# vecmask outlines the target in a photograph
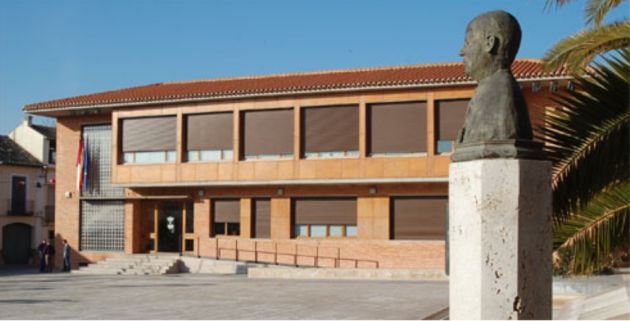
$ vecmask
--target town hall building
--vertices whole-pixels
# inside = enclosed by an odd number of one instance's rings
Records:
[[[476,84],[464,74],[463,63],[444,63],[159,83],[25,105],[26,113],[57,118],[55,234],[79,252],[73,256],[73,266],[123,254],[174,252],[189,256],[307,266],[444,269],[445,262],[449,157]],[[563,70],[544,72],[540,60],[520,59],[511,67],[526,99],[533,127],[539,125],[547,107],[552,107],[551,94],[571,88],[570,75]]]

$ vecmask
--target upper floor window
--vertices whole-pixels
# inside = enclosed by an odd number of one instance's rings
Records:
[[[405,102],[401,103],[393,103],[371,104],[368,109],[368,146],[370,155],[381,155],[402,154],[423,153],[427,153],[427,127],[426,102]]]
[[[329,238],[357,237],[357,205],[356,198],[299,198],[292,201],[292,210],[294,226],[294,237]]]
[[[191,115],[186,116],[187,158],[188,162],[201,161],[212,161],[233,160],[233,113],[229,112],[227,113],[218,113]]]
[[[454,143],[457,137],[460,128],[462,128],[469,99],[459,99],[457,100],[443,100],[435,102],[435,118],[436,127],[435,131],[436,143],[436,153],[440,154],[452,152]]]
[[[56,140],[50,140],[49,142],[48,159],[48,163],[51,164],[55,164],[56,160]]]
[[[358,106],[328,106],[324,107],[315,107],[303,108],[301,112],[302,122],[302,145],[303,157],[308,158],[353,157],[359,156],[359,117]]]
[[[242,146],[243,156],[244,160],[259,159],[268,159],[289,158],[293,158],[293,109],[275,109],[277,110],[246,111],[242,113],[242,124],[241,129],[243,132]]]
[[[175,116],[168,116],[166,117],[153,117],[122,119],[122,141],[123,163],[171,163],[176,161],[176,141],[177,121]]]

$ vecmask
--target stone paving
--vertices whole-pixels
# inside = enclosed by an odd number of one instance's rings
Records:
[[[62,273],[42,274],[0,270],[0,319],[419,319],[447,306],[448,302],[448,283],[444,281],[373,281],[293,280],[250,279],[244,276],[216,276],[204,274],[183,274],[160,276],[99,276]]]

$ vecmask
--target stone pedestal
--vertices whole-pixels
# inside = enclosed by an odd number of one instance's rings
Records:
[[[552,206],[550,182],[551,174],[551,162],[540,160],[514,159],[483,159],[450,164],[449,180],[450,294],[450,319],[552,319],[551,216]]]

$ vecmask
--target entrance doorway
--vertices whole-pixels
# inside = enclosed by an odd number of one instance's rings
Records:
[[[164,202],[159,210],[158,223],[158,252],[181,252],[182,234],[182,202]]]
[[[5,264],[27,264],[31,255],[31,247],[32,227],[29,225],[21,223],[13,223],[3,227],[2,232],[3,235],[2,240],[3,256]]]
[[[153,253],[158,252],[190,252],[194,251],[195,244],[194,239],[194,222],[193,203],[186,200],[171,200],[167,201],[154,201],[145,203],[145,209],[150,216],[146,222],[148,223],[145,229],[149,236],[148,242],[148,250]]]

